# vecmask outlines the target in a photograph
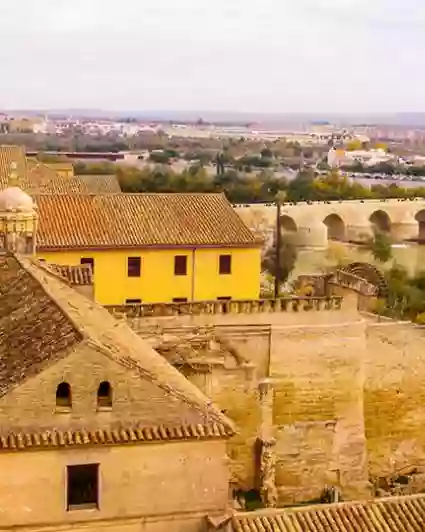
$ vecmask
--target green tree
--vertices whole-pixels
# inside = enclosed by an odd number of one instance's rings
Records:
[[[372,252],[374,259],[384,263],[388,262],[393,256],[392,249],[392,242],[390,236],[383,232],[377,231],[371,239],[369,240],[368,245],[369,250]]]
[[[168,164],[170,161],[170,155],[166,152],[151,152],[149,156],[149,160],[156,163],[161,164]]]
[[[283,235],[281,241],[279,263],[279,265],[277,259],[276,245],[269,247],[265,253],[262,262],[262,269],[278,280],[279,285],[285,283],[288,279],[296,264],[298,255],[298,251],[293,238],[289,235]]]
[[[264,159],[272,159],[273,157],[273,152],[268,148],[263,148],[261,151],[261,157]]]
[[[300,172],[296,178],[290,182],[288,186],[288,190],[287,199],[292,202],[303,201],[314,199],[314,181],[315,175],[313,169],[307,169]]]

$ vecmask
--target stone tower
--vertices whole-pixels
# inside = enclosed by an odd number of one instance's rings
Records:
[[[37,226],[38,218],[36,210],[36,205],[30,196],[17,186],[18,181],[17,168],[16,162],[11,164],[8,187],[0,192],[0,251],[29,255],[34,255],[36,251],[36,244]]]

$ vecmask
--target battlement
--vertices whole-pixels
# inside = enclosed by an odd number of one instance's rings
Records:
[[[285,297],[277,299],[215,301],[200,301],[180,303],[158,303],[134,305],[107,306],[106,308],[116,317],[136,318],[151,317],[173,317],[193,315],[223,315],[258,314],[289,312],[332,310],[340,310],[342,306],[342,297],[334,296],[330,297]]]

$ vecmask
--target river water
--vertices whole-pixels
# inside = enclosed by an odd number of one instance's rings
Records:
[[[325,251],[311,250],[299,250],[297,262],[291,278],[295,278],[300,274],[323,273],[339,265],[349,264],[351,262],[367,262],[375,265],[382,269],[388,269],[395,263],[405,267],[411,276],[417,271],[425,270],[425,245],[411,244],[393,245],[393,258],[385,264],[383,264],[375,260],[370,252],[357,246],[336,242],[329,242],[329,248]]]

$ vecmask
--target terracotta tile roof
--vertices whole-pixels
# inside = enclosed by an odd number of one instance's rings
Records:
[[[47,166],[52,169],[56,171],[65,171],[73,173],[74,169],[72,162],[60,161],[58,162],[51,162],[43,163]]]
[[[37,281],[26,270],[22,268],[17,260],[9,256],[1,256],[0,261],[0,397],[17,383],[40,371],[45,363],[54,361],[60,358],[71,348],[81,340],[81,335],[63,311],[51,300]]]
[[[337,504],[291,508],[273,511],[269,510],[249,513],[237,514],[232,518],[232,532],[393,532],[419,532],[425,530],[425,495],[412,495],[414,496],[396,497],[369,501],[349,502]]]
[[[80,180],[86,184],[88,189],[92,193],[96,193],[100,194],[109,193],[121,193],[121,189],[116,175],[96,175],[81,175],[75,176]]]
[[[22,382],[65,357],[72,350],[89,347],[149,382],[174,408],[166,409],[153,403],[133,429],[148,429],[153,431],[155,427],[162,427],[159,433],[164,439],[177,437],[177,427],[186,438],[204,437],[203,432],[207,431],[208,437],[228,437],[234,433],[233,425],[202,393],[124,322],[117,322],[108,311],[77,292],[47,268],[41,268],[37,260],[19,259],[15,256],[3,255],[0,259],[0,397]],[[30,445],[40,437],[45,439],[48,427],[43,427],[44,436],[32,430],[16,429],[14,438],[23,432]],[[9,431],[3,434],[0,425],[0,440],[4,449],[16,442]],[[99,434],[93,431],[89,444],[95,444]],[[115,441],[122,444],[130,433],[120,432],[123,439]],[[142,442],[143,431],[137,441]],[[69,434],[64,439],[75,437]],[[53,427],[48,433],[55,432]],[[110,437],[104,432],[105,439]],[[78,430],[84,432],[84,427]]]
[[[25,152],[24,148],[17,146],[6,146],[0,145],[0,183],[3,184],[3,183],[7,184],[10,175],[11,167],[11,163],[14,162],[18,165],[16,170],[19,175],[26,175],[27,171],[27,161],[25,156]]]
[[[26,158],[25,151],[23,148],[15,146],[0,146],[0,190],[9,186],[9,180],[12,162],[17,163],[18,186],[31,195],[40,194],[70,194],[117,193],[121,192],[117,177],[112,175],[108,176],[77,176],[66,178],[59,176],[52,166],[40,162],[34,158]]]
[[[38,235],[38,249],[132,247],[155,246],[255,246],[259,244],[254,235],[241,220],[223,194],[161,194],[60,195],[53,196],[42,195],[37,198],[40,217]]]
[[[0,436],[0,451],[7,451],[44,448],[75,447],[89,445],[116,445],[133,444],[156,441],[173,441],[184,440],[193,438],[198,440],[213,439],[227,437],[228,435],[223,425],[214,423],[207,425],[202,425],[158,426],[133,426],[129,427],[121,426],[105,429],[57,430],[35,432],[33,431],[12,433]]]

